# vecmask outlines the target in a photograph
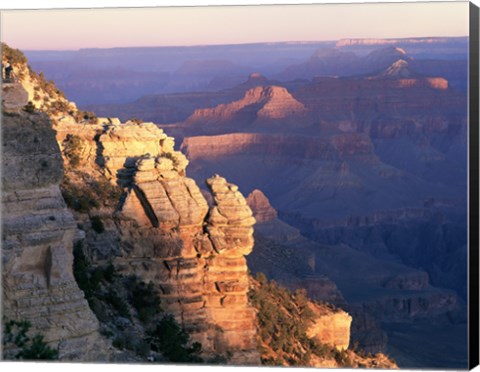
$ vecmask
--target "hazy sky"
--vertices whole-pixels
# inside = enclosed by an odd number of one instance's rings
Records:
[[[468,2],[422,3],[352,4],[276,5],[246,6],[114,9],[46,10],[7,10],[1,12],[1,39],[13,47],[25,50],[42,49],[56,50],[95,47],[186,45],[261,42],[332,40],[350,37],[380,38],[391,37],[446,36],[468,36]]]

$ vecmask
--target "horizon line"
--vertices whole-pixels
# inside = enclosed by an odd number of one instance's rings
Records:
[[[460,36],[422,36],[400,37],[348,37],[336,39],[320,40],[306,40],[284,41],[269,41],[247,42],[216,44],[187,44],[179,45],[181,44],[169,45],[146,45],[124,46],[88,47],[84,47],[73,49],[42,49],[20,48],[13,46],[2,40],[2,43],[5,43],[11,47],[26,52],[76,52],[84,50],[120,49],[131,49],[138,48],[136,49],[173,48],[184,48],[218,46],[218,47],[225,46],[257,45],[263,44],[267,45],[284,44],[312,44],[337,42],[343,40],[398,40],[421,39],[468,39],[470,35],[464,35]]]

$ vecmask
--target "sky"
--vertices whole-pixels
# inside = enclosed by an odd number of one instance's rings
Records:
[[[441,36],[468,36],[468,2],[428,2],[423,3],[276,5],[133,8],[103,9],[5,10],[1,11],[1,39],[13,47],[23,50],[76,50],[82,48],[108,48],[112,47],[228,44],[261,42],[337,40],[343,38],[387,38]],[[30,7],[36,7],[42,4],[48,6],[48,1],[36,1]],[[116,5],[116,0],[104,3]],[[158,4],[173,4],[165,1]]]

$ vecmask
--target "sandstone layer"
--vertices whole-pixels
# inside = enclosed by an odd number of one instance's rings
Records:
[[[312,303],[310,306],[317,315],[312,324],[307,331],[308,337],[315,338],[323,344],[332,346],[340,350],[344,350],[348,349],[350,342],[350,329],[352,318],[349,314],[341,310],[334,310],[326,308],[325,306]]]
[[[208,204],[194,180],[185,176],[185,169],[188,162],[183,154],[174,150],[174,140],[153,124],[128,122],[123,124],[65,124],[56,126],[58,142],[65,145],[69,135],[79,139],[82,162],[79,169],[90,173],[94,168],[122,188],[125,194],[116,209],[99,211],[107,231],[101,234],[87,233],[87,243],[92,257],[110,258],[123,275],[135,274],[145,282],[151,282],[159,289],[162,310],[173,315],[194,341],[201,343],[203,356],[207,358],[223,355],[233,364],[259,364],[259,356],[256,346],[255,314],[247,300],[248,280],[245,256],[253,249],[253,225],[255,220],[244,198],[236,186],[229,183],[218,175],[207,180],[207,186],[210,190],[212,205]],[[99,239],[100,235],[110,237],[108,242]],[[98,247],[98,241],[106,243],[108,247]]]
[[[329,161],[338,160],[344,157],[352,156],[374,162],[373,145],[368,137],[360,133],[345,133],[325,138],[321,137],[315,138],[299,135],[293,135],[250,133],[234,133],[214,136],[197,136],[185,138],[180,148],[192,162],[204,158],[209,159],[244,154],[260,156],[268,156],[274,159],[278,157],[287,155],[292,158],[325,160]]]
[[[230,355],[229,364],[258,364],[259,356],[256,348],[255,313],[247,301],[248,280],[245,256],[253,249],[253,225],[255,221],[247,204],[235,185],[230,184],[223,178],[216,176],[206,181],[212,194],[214,205],[210,208],[194,181],[175,172],[171,160],[164,157],[140,159],[137,163],[133,182],[119,216],[119,223],[122,233],[123,256],[116,260],[116,265],[126,272],[135,273],[145,280],[154,282],[161,291],[161,305],[164,310],[173,314],[194,340],[201,343],[204,356]]]

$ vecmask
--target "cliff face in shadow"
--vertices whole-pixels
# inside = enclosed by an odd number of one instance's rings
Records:
[[[3,315],[10,320],[28,320],[32,325],[32,330],[43,334],[46,342],[58,348],[60,358],[69,360],[104,360],[108,358],[108,348],[98,333],[99,325],[72,273],[72,249],[76,234],[76,223],[65,203],[59,188],[63,175],[63,161],[49,117],[42,113],[29,113],[22,111],[27,94],[20,84],[10,84],[2,90],[7,104],[2,107],[2,232],[2,264]]]

